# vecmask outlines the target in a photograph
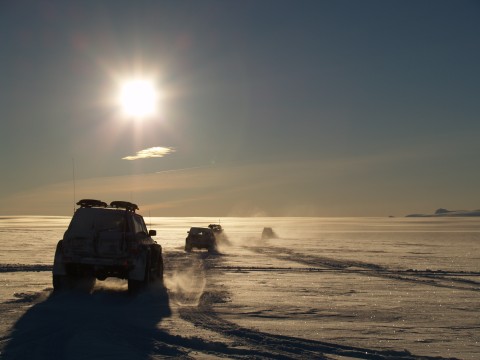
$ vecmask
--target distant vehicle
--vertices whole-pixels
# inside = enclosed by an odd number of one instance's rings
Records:
[[[54,261],[53,272],[53,286],[55,291],[80,287],[90,291],[95,284],[96,280],[104,280],[108,277],[114,277],[128,280],[128,289],[130,293],[136,293],[150,283],[157,282],[163,282],[163,270],[162,247],[151,238],[157,234],[155,230],[148,231],[142,216],[135,212],[139,207],[135,204],[124,201],[112,201],[108,207],[105,202],[91,199],[83,199],[77,203],[80,207],[76,210],[62,239],[57,244]]]
[[[263,231],[261,236],[262,240],[275,238],[279,238],[278,237],[271,227],[264,227]]]
[[[185,251],[190,252],[193,248],[202,249],[206,249],[210,252],[217,251],[217,245],[216,238],[214,232],[211,228],[192,227],[188,232],[188,235],[186,239],[185,246]]]
[[[212,224],[208,225],[208,227],[209,228],[215,233],[222,233],[223,231],[223,229],[221,225],[217,224]]]
[[[224,231],[223,227],[219,224],[211,224],[207,226],[212,230],[215,236],[217,244],[225,245],[229,245],[230,243],[227,236]]]

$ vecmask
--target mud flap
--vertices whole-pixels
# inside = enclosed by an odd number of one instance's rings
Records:
[[[62,246],[62,241],[59,241],[56,248],[54,259],[53,269],[52,271],[53,275],[66,275],[66,271],[65,266],[63,261]]]
[[[134,261],[133,268],[129,273],[128,275],[128,279],[132,280],[143,281],[145,278],[147,258],[147,253],[143,251],[143,252],[139,253],[137,257],[136,257]]]

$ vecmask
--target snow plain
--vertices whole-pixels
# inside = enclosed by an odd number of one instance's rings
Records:
[[[223,358],[252,359],[434,359],[443,358],[480,359],[480,218],[222,218],[221,222],[230,241],[216,255],[197,250],[187,255],[183,250],[186,233],[190,226],[205,226],[220,220],[209,218],[146,218],[149,228],[157,230],[156,240],[163,246],[165,266],[165,287],[152,288],[135,297],[127,296],[126,281],[111,279],[98,283],[91,294],[71,292],[52,295],[51,270],[55,246],[68,225],[69,217],[0,217],[0,358],[5,359],[161,359],[165,358],[208,359]],[[261,240],[262,227],[273,227],[278,239]]]

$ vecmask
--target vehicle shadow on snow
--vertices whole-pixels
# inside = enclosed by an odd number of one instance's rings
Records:
[[[86,359],[145,360],[157,356],[179,358],[190,358],[191,352],[213,354],[220,357],[230,357],[253,358],[262,355],[263,351],[240,348],[233,348],[225,343],[195,336],[189,337],[171,334],[161,328],[160,321],[171,315],[167,288],[148,290],[134,297],[129,296],[124,289],[97,288],[91,295],[74,291],[52,294],[42,301],[43,293],[37,293],[11,301],[9,305],[24,306],[32,302],[39,301],[25,312],[12,328],[8,341],[0,355],[0,359],[34,359],[38,360],[49,359]]]
[[[2,359],[81,359],[104,358],[127,359],[147,359],[152,352],[159,352],[166,355],[175,356],[184,354],[167,345],[154,351],[159,334],[157,325],[162,319],[171,316],[169,297],[166,288],[158,286],[131,297],[124,288],[96,288],[92,294],[71,291],[51,294],[45,301],[37,303],[25,312],[12,328],[10,338],[1,355]],[[26,304],[22,301],[17,305],[21,306]]]

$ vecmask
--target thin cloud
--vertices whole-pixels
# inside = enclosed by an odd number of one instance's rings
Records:
[[[151,158],[158,158],[163,157],[173,152],[175,152],[175,148],[163,147],[152,147],[150,148],[144,149],[137,152],[136,155],[127,156],[122,158],[124,160],[133,160]]]

